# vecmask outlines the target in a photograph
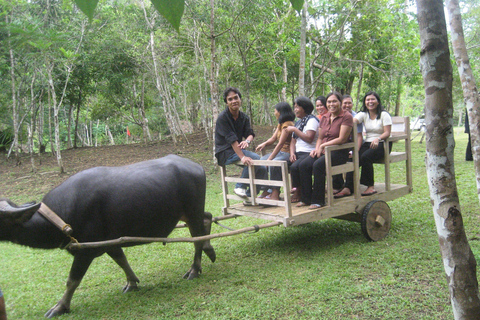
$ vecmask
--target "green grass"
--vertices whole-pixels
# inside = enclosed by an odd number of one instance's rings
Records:
[[[389,236],[381,242],[368,242],[361,233],[360,225],[352,222],[331,219],[292,228],[274,227],[254,233],[211,240],[217,252],[217,261],[212,264],[204,254],[203,273],[200,278],[190,281],[181,279],[193,260],[193,245],[188,243],[143,245],[124,249],[131,265],[140,279],[140,290],[126,294],[121,293],[125,280],[122,272],[109,257],[103,256],[95,260],[73,298],[71,312],[60,319],[320,319],[453,319],[429,195],[424,163],[425,147],[417,138],[413,143],[413,163],[414,191],[411,195],[389,202],[394,218]],[[8,243],[0,243],[0,285],[5,294],[8,316],[12,319],[38,319],[61,298],[72,259],[64,250],[36,250]],[[480,217],[473,162],[464,162],[466,136],[459,127],[456,132],[455,163],[458,189],[467,236],[477,261],[480,257],[479,231]],[[221,214],[222,201],[219,177],[214,173],[208,176],[207,209],[216,216]],[[222,222],[233,228],[247,227],[264,221],[243,217]],[[402,167],[394,167],[394,176],[403,177]],[[187,230],[177,230],[172,237],[186,236]],[[381,168],[376,166],[377,182],[382,180]],[[225,230],[215,225],[212,231],[217,233]]]

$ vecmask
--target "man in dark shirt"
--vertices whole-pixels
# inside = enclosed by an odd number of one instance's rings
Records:
[[[220,113],[217,119],[215,131],[215,155],[219,165],[228,165],[236,162],[240,160],[245,166],[242,172],[241,178],[249,178],[247,166],[252,164],[252,160],[259,160],[260,156],[254,152],[245,150],[253,140],[255,136],[253,129],[251,128],[250,121],[247,115],[240,111],[241,103],[241,93],[237,88],[229,87],[224,91],[223,95],[224,101],[227,105],[226,109]],[[244,197],[249,195],[249,190],[247,190],[247,185],[241,183],[237,183],[234,190],[237,195]],[[262,166],[255,166],[255,177],[259,179],[267,179],[267,174],[266,167]]]

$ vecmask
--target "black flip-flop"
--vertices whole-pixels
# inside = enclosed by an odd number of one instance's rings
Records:
[[[377,193],[376,189],[375,191],[367,193],[361,193],[361,196],[370,196]]]
[[[334,195],[335,200],[336,199],[345,197],[353,195],[351,194],[353,193],[348,194],[341,192],[340,192]]]

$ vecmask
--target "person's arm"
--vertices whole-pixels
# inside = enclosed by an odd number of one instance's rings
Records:
[[[380,136],[380,137],[373,140],[370,146],[370,148],[376,149],[378,146],[380,142],[382,142],[389,137],[390,137],[391,131],[391,125],[385,125],[387,126],[383,126],[383,132]]]
[[[236,141],[231,145],[235,153],[236,153],[240,160],[242,164],[247,165],[251,165],[253,160],[252,158],[248,157],[243,154],[242,149],[237,141]],[[244,142],[243,140],[242,142]]]
[[[358,149],[359,151],[363,143],[363,136],[362,132],[358,132],[357,135],[357,141]]]
[[[284,144],[287,140],[290,134],[285,130],[282,130],[281,135],[279,141],[273,151],[270,155],[268,159],[269,160],[273,160],[282,148]],[[277,129],[278,131],[278,128]]]
[[[277,140],[278,126],[275,131],[271,137],[269,139],[262,143],[257,146],[256,151],[261,151],[266,147],[274,143]]]
[[[335,145],[339,145],[343,144],[347,142],[349,137],[352,130],[352,127],[347,125],[341,125],[340,130],[339,137],[318,145],[318,141],[316,150],[319,157],[322,153],[323,153],[323,151],[326,146]]]
[[[306,131],[308,132],[304,133],[294,126],[290,126],[285,129],[285,130],[292,134],[293,133],[295,133],[297,137],[301,139],[309,144],[312,143],[315,137],[315,130],[308,130]]]
[[[246,139],[246,140],[241,141],[238,145],[239,145],[240,149],[244,149],[248,148],[251,142],[253,141],[254,137],[253,135],[249,135]],[[233,148],[233,145],[232,146]]]
[[[313,158],[317,156],[318,157],[320,157],[323,151],[323,147],[322,149],[320,146],[324,137],[324,133],[321,127],[319,127],[318,130],[319,133],[318,138],[316,142],[316,146],[314,150],[311,151],[310,156]]]
[[[243,124],[242,137],[245,137],[245,140],[240,142],[240,144],[239,144],[241,149],[247,149],[250,144],[253,140],[255,136],[254,132],[250,124],[250,121],[248,117],[244,113],[243,115]]]
[[[293,163],[297,160],[296,155],[296,139],[294,139],[293,136],[290,145],[290,162]]]

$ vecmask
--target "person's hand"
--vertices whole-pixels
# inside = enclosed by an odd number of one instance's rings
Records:
[[[317,157],[321,157],[323,153],[324,149],[324,146],[322,145],[319,146],[314,149],[316,150],[314,150]]]
[[[370,148],[375,149],[377,148],[380,142],[380,139],[379,138],[375,138],[377,139],[373,139],[375,140],[371,142]]]
[[[257,153],[258,152],[264,149],[265,147],[265,143],[261,143],[263,144],[258,145],[256,149]]]
[[[253,161],[252,163],[253,159],[249,157],[245,156],[244,155],[241,159],[242,164],[247,165],[252,165],[253,163]]]
[[[293,163],[297,160],[297,158],[295,154],[293,152],[290,156],[290,162]]]
[[[310,157],[315,158],[317,155],[316,149],[312,150],[310,153]]]
[[[288,132],[290,134],[294,132],[296,128],[295,126],[289,126],[284,129],[284,130]]]
[[[239,143],[239,145],[240,149],[244,149],[248,148],[249,144],[247,141],[243,141]]]

